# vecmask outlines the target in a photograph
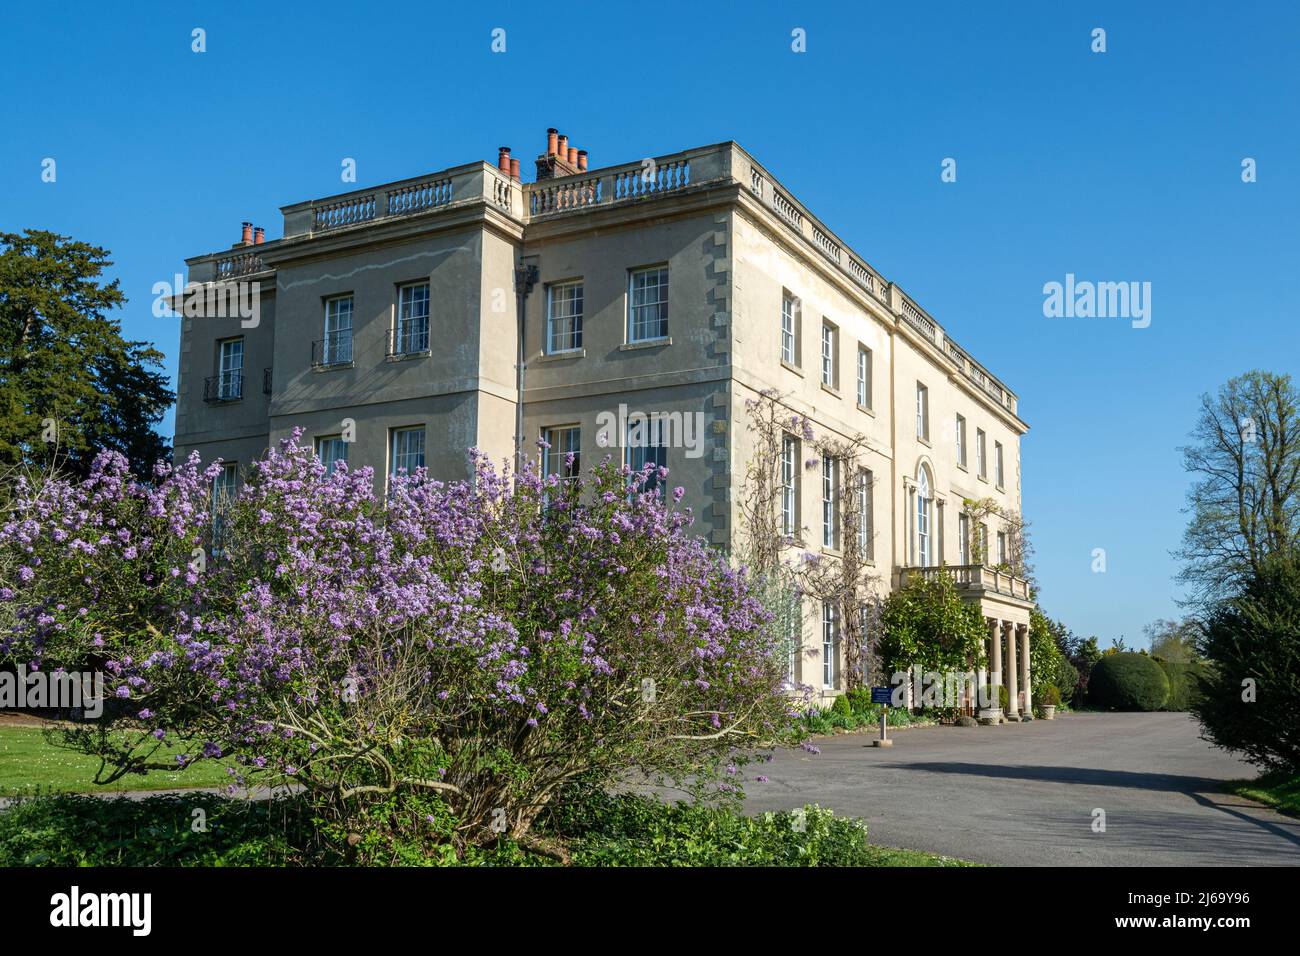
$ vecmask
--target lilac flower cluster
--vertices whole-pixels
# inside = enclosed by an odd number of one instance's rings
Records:
[[[182,745],[185,761],[233,756],[244,771],[284,774],[336,799],[413,787],[435,788],[472,827],[494,807],[510,808],[512,827],[523,831],[559,785],[576,777],[614,779],[632,770],[685,776],[731,760],[734,747],[773,742],[793,732],[779,644],[744,576],[689,531],[690,513],[678,506],[683,493],[636,492],[644,478],[608,461],[579,480],[497,472],[481,454],[471,454],[471,480],[442,484],[421,472],[396,478],[380,497],[370,470],[326,469],[295,435],[252,467],[237,495],[215,509],[211,489],[220,464],[159,466],[151,483],[133,481],[121,456],[103,452],[86,481],[50,480],[36,488],[20,482],[0,534],[0,566],[15,569],[0,584],[0,598],[14,606],[16,624],[0,635],[0,657],[39,666],[102,666],[118,722],[148,731],[124,750],[119,737],[110,759],[144,768],[159,741]]]

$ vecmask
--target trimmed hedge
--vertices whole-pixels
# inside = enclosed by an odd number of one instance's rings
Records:
[[[1090,702],[1110,709],[1130,711],[1156,711],[1164,707],[1170,692],[1170,682],[1161,666],[1149,656],[1136,653],[1122,652],[1104,657],[1093,666],[1088,683]]]
[[[1209,671],[1203,664],[1194,662],[1175,662],[1160,660],[1158,662],[1165,673],[1170,685],[1169,694],[1163,709],[1170,711],[1188,711],[1199,696],[1200,692],[1200,678],[1209,678]]]

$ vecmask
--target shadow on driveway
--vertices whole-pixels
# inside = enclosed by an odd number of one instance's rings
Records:
[[[1284,826],[1245,812],[1240,809],[1261,810],[1262,806],[1221,791],[1222,781],[1201,777],[1090,768],[1027,765],[1019,766],[957,762],[905,762],[880,765],[894,769],[944,774],[967,775],[1006,780],[1023,780],[1055,784],[1059,783],[1110,788],[1124,788],[1185,794],[1205,808],[1218,811],[1254,825],[1300,848],[1300,820]]]
[[[1199,792],[1217,790],[1221,782],[1208,778],[1079,767],[1021,765],[1017,766],[963,762],[909,762],[879,764],[893,769],[950,774],[963,774],[1005,779],[1017,779],[1107,787],[1119,787],[1195,794]]]

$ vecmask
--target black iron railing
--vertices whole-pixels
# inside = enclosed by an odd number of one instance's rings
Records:
[[[312,364],[314,368],[324,368],[350,364],[353,360],[353,348],[352,337],[350,332],[329,335],[324,339],[313,342],[312,351]]]
[[[430,351],[430,339],[428,321],[401,321],[396,327],[389,329],[388,356],[393,357],[422,354]]]
[[[235,401],[242,399],[244,377],[242,373],[234,372],[224,372],[215,376],[206,378],[204,382],[204,401],[210,403],[217,403]]]

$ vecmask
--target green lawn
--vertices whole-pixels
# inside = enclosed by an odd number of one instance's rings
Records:
[[[1300,775],[1283,772],[1271,772],[1252,780],[1229,781],[1225,786],[1226,791],[1260,802],[1288,815],[1300,816]]]
[[[976,867],[982,865],[967,860],[919,851],[877,846],[873,844],[868,849],[871,860],[858,865],[877,867]]]
[[[0,796],[10,796],[24,792],[101,792],[226,786],[230,781],[223,764],[205,761],[185,770],[171,771],[152,771],[147,776],[131,775],[111,784],[100,786],[93,782],[100,763],[97,759],[57,747],[48,742],[40,727],[0,725]]]

